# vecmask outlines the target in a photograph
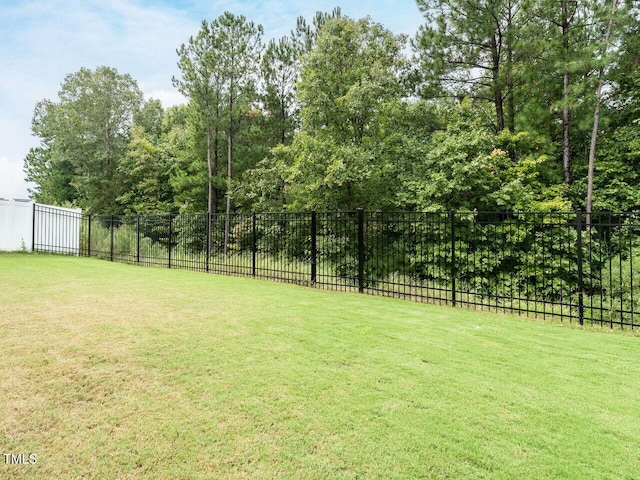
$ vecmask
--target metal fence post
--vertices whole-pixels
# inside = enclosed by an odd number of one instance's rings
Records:
[[[35,201],[33,205],[32,216],[32,247],[31,251],[33,252],[37,251],[35,249],[36,242],[35,244],[36,232],[36,205]]]
[[[452,209],[450,212],[450,223],[451,245],[451,278],[452,300],[452,305],[456,307],[456,266],[455,243],[455,213]]]
[[[91,258],[91,232],[92,218],[92,214],[88,214],[88,228],[87,249],[87,256]]]
[[[576,224],[577,232],[577,258],[578,280],[578,304],[579,324],[584,325],[584,289],[583,266],[582,229],[583,221],[581,209],[577,209],[577,220]]]
[[[252,276],[255,277],[256,275],[256,265],[257,243],[257,227],[256,223],[257,223],[256,213],[255,210],[252,214]]]
[[[110,222],[110,261],[112,261],[113,263],[114,255],[114,215],[111,215]]]
[[[359,293],[364,293],[364,218],[363,209],[357,209],[358,243],[358,283]]]
[[[168,268],[171,268],[171,256],[173,236],[172,227],[172,214],[169,214],[168,217],[169,222],[168,241]]]
[[[311,284],[312,286],[316,284],[317,270],[317,219],[316,212],[314,209],[311,213]]]
[[[137,264],[140,264],[140,215],[137,215],[137,245],[136,258]]]
[[[207,210],[206,223],[205,221],[206,227],[206,255],[205,270],[208,274],[210,267],[211,245],[211,212]]]

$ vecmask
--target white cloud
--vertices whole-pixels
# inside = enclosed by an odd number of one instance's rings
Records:
[[[24,181],[24,175],[22,171],[22,163],[20,162],[13,161],[7,157],[0,157],[0,198],[11,199],[25,199],[29,197],[27,189],[31,185]]]
[[[6,118],[3,109],[0,118],[0,197],[5,198],[27,198],[28,194],[27,190],[28,186],[24,180],[24,174],[22,170],[23,165],[23,161],[30,148],[37,145],[37,139],[30,135],[30,116],[26,115],[28,119],[24,125],[13,117]]]
[[[188,103],[188,99],[179,92],[175,91],[169,91],[160,89],[151,91],[145,93],[145,97],[147,100],[151,99],[155,99],[159,100],[164,108],[167,108]]]

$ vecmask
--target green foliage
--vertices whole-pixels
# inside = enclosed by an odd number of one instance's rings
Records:
[[[514,56],[518,56],[522,25],[526,18],[518,1],[490,0],[484,2],[451,0],[418,0],[418,5],[425,17],[426,24],[420,28],[414,44],[419,56],[419,91],[424,98],[431,98],[445,96],[471,96],[491,102],[494,108],[495,116],[494,124],[498,131],[507,128],[514,129],[514,99],[515,79]]]
[[[406,58],[406,40],[368,18],[357,20],[343,17],[339,8],[330,13],[319,12],[308,21],[300,17],[290,35],[262,45],[262,27],[229,11],[202,25],[177,51],[180,76],[173,83],[189,100],[188,105],[165,110],[156,99],[145,103],[133,79],[110,68],[84,69],[65,78],[57,101],[43,100],[36,105],[32,128],[42,142],[25,157],[26,178],[35,183],[32,194],[39,202],[76,205],[94,213],[222,212],[226,195],[229,211],[365,210],[550,212],[573,211],[585,204],[588,143],[593,120],[594,81],[602,70],[606,86],[596,154],[594,209],[630,211],[640,206],[640,161],[638,12],[628,3],[621,4],[612,23],[610,46],[602,42],[611,7],[588,0],[487,1],[419,0],[426,22],[415,38],[413,59]]]
[[[505,130],[496,136],[487,124],[489,112],[476,102],[467,100],[458,105],[451,105],[446,129],[434,133],[424,155],[413,166],[413,172],[404,175],[404,187],[399,195],[401,208],[422,211],[463,210],[474,211],[569,211],[570,207],[561,188],[552,184],[553,177],[550,173],[549,158],[550,145],[544,138],[529,132],[520,132],[513,134]]]
[[[640,71],[637,66],[640,58],[640,29],[636,22],[630,27],[621,59],[616,70],[611,74],[616,83],[608,98],[609,120],[604,130],[604,137],[599,145],[594,181],[595,190],[594,211],[630,211],[640,208],[640,179],[639,175],[640,157]],[[581,182],[576,186],[580,194],[586,190],[585,182]]]
[[[142,94],[134,80],[128,75],[121,75],[114,68],[100,67],[94,71],[84,68],[64,79],[58,95],[60,101],[54,102],[46,99],[38,103],[35,110],[32,125],[33,133],[41,139],[41,148],[32,151],[25,161],[28,177],[37,182],[39,198],[56,202],[69,201],[91,212],[118,212],[120,208],[115,199],[123,193],[121,178],[118,174],[118,166],[126,154],[134,117],[142,105]]]
[[[177,107],[169,111],[165,117],[163,148],[169,158],[173,158],[173,166],[171,170],[169,182],[174,192],[174,203],[180,212],[203,212],[207,210],[209,178],[207,168],[207,162],[202,160],[207,158],[207,151],[206,140],[203,136],[200,121],[202,117],[198,116],[192,102],[188,105]],[[214,190],[214,194],[224,186],[224,181],[220,175],[212,175],[211,182]],[[214,155],[218,148],[214,148]]]
[[[602,296],[606,307],[608,307],[600,318],[604,322],[622,322],[630,320],[630,312],[636,312],[640,307],[640,285],[634,284],[633,280],[634,276],[633,273],[640,263],[640,247],[635,246],[629,251],[621,252],[610,259],[612,268],[604,268],[602,274]],[[621,312],[620,305],[624,305],[625,312]]]
[[[78,195],[76,190],[72,185],[73,177],[73,167],[70,162],[54,156],[49,148],[45,147],[35,147],[31,148],[24,161],[25,180],[35,183],[35,186],[29,191],[33,199],[37,202],[45,204],[60,205],[66,202],[75,203]]]
[[[285,178],[287,171],[287,164],[291,163],[287,160],[288,150],[279,146],[273,148],[269,156],[258,163],[254,168],[247,171],[243,177],[244,181],[235,185],[234,196],[238,205],[242,207],[242,211],[270,212],[282,211],[286,208],[285,185]]]
[[[277,41],[273,39],[269,42],[262,58],[262,77],[265,83],[264,93],[260,97],[265,114],[262,128],[267,136],[266,144],[272,147],[277,145],[290,143],[295,129],[297,125],[298,109],[295,102],[295,88],[298,77],[298,60],[300,52],[293,41],[286,36]]]
[[[118,171],[122,174],[127,187],[125,193],[116,200],[125,206],[126,213],[156,213],[173,211],[174,192],[169,182],[171,170],[174,163],[172,158],[168,156],[159,142],[160,134],[146,131],[142,126],[135,125],[132,130],[132,137],[127,154],[118,167]],[[155,128],[160,129],[161,124]]]
[[[390,169],[381,151],[385,140],[384,127],[391,123],[389,115],[403,94],[403,89],[398,77],[405,64],[401,51],[404,39],[367,20],[356,21],[339,17],[327,21],[319,32],[315,47],[303,57],[300,81],[297,88],[301,111],[301,128],[290,145],[273,150],[275,163],[286,165],[287,171],[283,179],[286,185],[287,207],[293,209],[326,209],[383,206],[387,198],[376,198],[376,187],[385,181]]]

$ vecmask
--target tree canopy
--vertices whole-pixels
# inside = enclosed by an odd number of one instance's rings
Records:
[[[35,183],[34,198],[48,203],[76,205],[89,211],[115,213],[317,210],[525,210],[542,211],[586,208],[587,185],[593,185],[593,210],[631,210],[640,208],[640,72],[639,9],[631,2],[599,2],[591,0],[416,0],[425,22],[411,41],[368,18],[350,19],[337,10],[297,21],[289,35],[263,43],[263,26],[228,12],[211,21],[203,21],[200,30],[176,49],[180,76],[173,79],[175,87],[188,98],[188,105],[166,109],[156,100],[145,102],[134,79],[111,68],[83,69],[64,78],[57,100],[42,99],[35,107],[32,129],[42,142],[25,157],[27,179]]]
[[[136,83],[129,75],[118,73],[114,68],[100,67],[94,71],[83,68],[77,73],[68,75],[63,81],[57,102],[46,99],[36,105],[32,126],[33,131],[41,140],[41,147],[32,150],[28,156],[25,164],[29,180],[36,183],[35,199],[54,199],[60,202],[72,202],[90,211],[105,213],[119,209],[116,200],[122,193],[118,167],[128,148],[135,115],[143,104],[143,96]]]

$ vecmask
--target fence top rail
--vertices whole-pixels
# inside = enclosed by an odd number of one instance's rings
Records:
[[[83,213],[81,208],[71,208],[47,205],[35,203],[34,206],[36,211],[56,213],[65,214],[71,214],[78,215]]]
[[[553,220],[559,222],[569,222],[574,225],[578,216],[582,215],[586,220],[587,213],[579,210],[571,212],[497,211],[401,211],[362,210],[346,210],[342,211],[326,211],[232,212],[229,218],[242,218],[247,217],[288,219],[309,218],[314,214],[319,218],[334,216],[341,218],[356,218],[360,211],[366,219],[372,219],[402,221],[420,221],[424,220],[466,222],[485,223],[490,224],[539,222]],[[160,213],[138,214],[98,214],[84,213],[80,210],[36,204],[36,211],[75,215],[81,215],[86,218],[99,219],[106,219],[113,218],[119,221],[141,219],[152,221],[161,221],[171,219],[207,218],[207,213]],[[633,227],[640,227],[640,210],[630,212],[591,212],[591,225],[603,227],[623,225]],[[226,212],[208,214],[217,220],[226,218]]]

